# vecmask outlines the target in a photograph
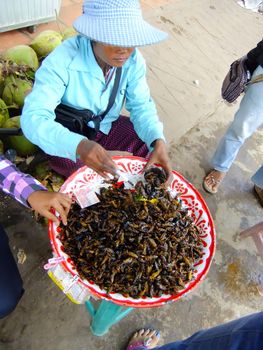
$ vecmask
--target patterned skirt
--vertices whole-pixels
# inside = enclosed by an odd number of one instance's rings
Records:
[[[102,146],[109,151],[119,151],[128,152],[136,156],[147,157],[149,152],[148,148],[144,142],[139,138],[134,129],[133,125],[128,117],[120,116],[116,121],[112,123],[112,127],[108,135],[106,135],[99,131],[96,136],[94,141],[98,143]],[[49,156],[49,160],[51,168],[55,171],[63,176],[68,177],[79,168],[85,165],[79,160],[76,162],[74,162],[69,159],[60,157],[53,156]]]

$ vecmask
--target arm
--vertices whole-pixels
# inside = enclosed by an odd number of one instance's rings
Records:
[[[70,131],[55,121],[55,115],[54,111],[56,107],[60,102],[64,94],[69,81],[68,67],[77,48],[72,44],[67,43],[67,45],[62,45],[58,47],[43,61],[41,66],[36,73],[34,86],[32,91],[25,100],[21,118],[21,127],[26,137],[33,143],[37,145],[48,154],[68,158],[74,161],[76,160],[76,150],[78,145],[84,136]],[[63,140],[66,142],[61,142]]]
[[[139,137],[144,141],[152,152],[149,160],[146,166],[146,169],[155,163],[160,164],[164,169],[167,175],[167,183],[168,185],[171,179],[172,171],[166,147],[163,131],[163,126],[158,117],[155,105],[150,95],[149,88],[146,79],[146,68],[145,63],[141,55],[137,51],[137,59],[136,66],[131,74],[131,78],[128,82],[126,94],[126,107],[130,114],[131,121],[133,122],[134,128]]]
[[[46,191],[45,187],[40,184],[39,182],[29,175],[21,173],[11,162],[4,158],[5,157],[0,156],[0,190],[4,191],[10,195],[25,206],[29,207],[28,198],[33,192],[38,191]]]
[[[163,126],[158,117],[155,105],[151,97],[148,85],[146,79],[146,68],[145,61],[141,55],[137,50],[136,55],[136,62],[131,68],[130,76],[127,84],[126,93],[126,108],[130,113],[130,117],[136,132],[141,139],[146,143],[149,149],[152,149],[151,144],[157,139],[165,140],[163,132]]]
[[[248,69],[252,74],[258,65],[259,65],[263,66],[263,40],[261,40],[257,45],[256,47],[251,50],[247,53],[247,59],[246,64]]]
[[[48,154],[67,158],[76,161],[76,155],[88,166],[98,172],[101,176],[106,177],[108,172],[115,174],[116,167],[109,154],[99,145],[93,141],[89,140],[82,135],[72,132],[55,121],[55,115],[54,110],[64,96],[66,89],[70,89],[70,93],[67,91],[74,103],[87,100],[87,92],[83,83],[83,79],[89,79],[89,75],[84,71],[80,77],[78,69],[69,79],[70,64],[79,49],[75,41],[69,41],[55,49],[43,62],[36,74],[34,86],[32,92],[26,97],[21,119],[21,126],[26,137],[33,143],[37,145]],[[80,63],[85,66],[87,63],[83,58]]]
[[[30,176],[21,172],[9,161],[2,156],[0,156],[0,189],[10,195],[25,206],[30,207],[37,211],[40,214],[58,223],[58,219],[50,211],[51,206],[58,211],[64,224],[66,224],[66,217],[70,207],[71,201],[66,194],[58,193],[51,193],[47,192],[46,188],[40,184],[37,180]]]

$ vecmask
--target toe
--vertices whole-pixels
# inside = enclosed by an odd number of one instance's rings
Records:
[[[133,336],[133,338],[135,338],[139,336],[141,334],[139,332],[135,332]]]
[[[139,336],[144,336],[145,334],[145,329],[141,329],[138,333],[139,333]]]
[[[213,184],[211,183],[210,178],[206,177],[203,182],[203,186],[206,191],[212,193],[216,192],[215,191]]]
[[[149,331],[148,336],[148,337],[152,337],[156,335],[156,331],[154,330],[147,330]]]
[[[150,329],[146,329],[144,333],[144,337],[145,336],[149,337],[149,335],[151,331]]]
[[[141,338],[141,333],[140,335],[141,331],[142,331],[144,330],[140,330],[136,332],[135,332],[132,337],[131,340],[131,341],[135,341],[139,338]]]
[[[160,332],[158,330],[154,330],[148,329],[149,332],[147,336],[144,341],[144,345],[148,347],[150,349],[155,348],[160,338]]]

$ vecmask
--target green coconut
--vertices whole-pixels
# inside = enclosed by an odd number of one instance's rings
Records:
[[[0,84],[4,82],[4,76],[3,72],[4,66],[3,62],[0,62]]]
[[[39,64],[36,52],[29,46],[27,45],[19,45],[9,49],[3,53],[3,58],[7,60],[9,60],[17,64],[18,65],[25,65],[29,67],[34,71],[36,71],[39,66]]]
[[[4,115],[0,113],[0,128],[2,128],[5,123],[6,119]]]
[[[3,91],[2,98],[7,105],[15,105],[19,108],[23,107],[25,97],[31,92],[32,88],[33,85],[31,81],[19,78],[14,76],[11,76],[6,79],[5,86]]]
[[[0,96],[2,96],[5,84],[5,82],[4,81],[0,81]]]
[[[59,33],[55,31],[51,30],[45,30],[35,37],[33,41],[32,41],[30,45],[34,50],[37,54],[38,58],[41,59],[45,57],[59,45],[61,44],[62,40],[62,35]]]
[[[1,98],[4,89],[5,81],[5,77],[4,73],[5,69],[3,62],[3,61],[0,61],[0,96]],[[0,59],[1,60],[1,56]]]
[[[46,161],[36,164],[33,170],[33,174],[35,178],[36,178],[40,181],[44,180],[48,175],[49,174],[51,169],[49,165],[49,161]]]
[[[9,113],[8,108],[5,102],[0,98],[0,127],[4,127],[3,126],[5,123],[9,118]]]
[[[38,149],[36,145],[32,144],[26,137],[22,135],[23,136],[8,136],[7,140],[8,142],[8,148],[10,148],[15,149],[18,155],[23,157],[32,155],[36,153],[37,149]],[[4,127],[5,128],[20,128],[20,116],[16,116],[9,119],[5,122]]]
[[[4,154],[4,145],[2,141],[0,139],[0,155]]]
[[[62,35],[63,41],[69,38],[77,35],[78,34],[74,28],[72,27],[67,27],[62,33]]]

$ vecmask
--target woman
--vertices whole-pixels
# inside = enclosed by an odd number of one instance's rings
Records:
[[[1,190],[9,194],[25,206],[30,207],[35,210],[40,214],[51,220],[58,223],[58,218],[49,211],[52,206],[60,215],[62,222],[66,225],[67,215],[72,200],[66,195],[61,193],[52,193],[47,191],[39,182],[28,175],[22,173],[10,162],[2,156],[0,156],[0,190]],[[8,238],[2,226],[0,224],[0,318],[3,318],[13,311],[23,294],[23,283],[16,264],[9,247]]]
[[[106,150],[114,150],[127,151],[135,155],[145,157],[151,152],[147,167],[155,163],[162,165],[169,179],[171,168],[166,148],[162,124],[159,120],[154,103],[151,98],[145,76],[146,72],[144,59],[136,47],[156,43],[166,38],[166,34],[153,27],[143,20],[138,0],[90,0],[84,2],[83,13],[73,24],[79,35],[64,42],[51,53],[43,62],[35,77],[35,83],[31,94],[26,98],[21,119],[21,126],[26,137],[50,155],[53,169],[65,176],[69,175],[84,163],[106,178],[108,173],[115,175],[117,168]],[[101,115],[106,109],[109,102],[115,79],[117,67],[123,67],[116,97],[113,105],[99,125],[94,141],[83,135],[69,130],[56,121],[55,109],[60,103],[78,110],[89,110],[96,116]],[[130,113],[130,118],[120,115],[123,105]],[[88,126],[93,129],[95,124],[91,121]]]

